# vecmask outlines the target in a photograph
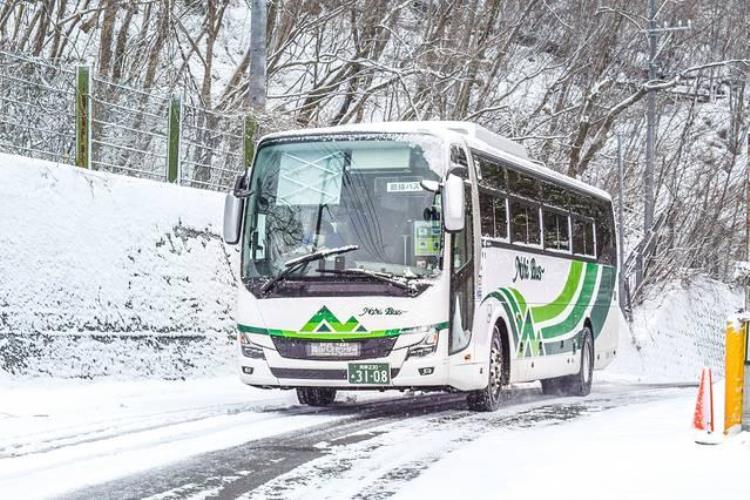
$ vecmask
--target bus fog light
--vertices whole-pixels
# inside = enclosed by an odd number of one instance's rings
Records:
[[[423,368],[419,368],[418,370],[420,375],[424,376],[431,375],[434,373],[434,367],[427,367]]]
[[[245,374],[250,375],[252,374],[254,370],[253,367],[243,366],[242,368],[242,372]]]

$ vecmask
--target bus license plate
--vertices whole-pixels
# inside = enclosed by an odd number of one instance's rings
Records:
[[[329,357],[333,358],[342,357],[357,358],[360,354],[360,347],[359,343],[347,342],[349,343],[327,342],[322,342],[320,343],[309,343],[307,346],[307,355],[314,357]]]
[[[350,384],[379,385],[390,384],[390,368],[388,363],[350,363],[348,366],[348,380]]]

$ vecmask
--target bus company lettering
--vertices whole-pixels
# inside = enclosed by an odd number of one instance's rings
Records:
[[[382,308],[372,307],[364,307],[361,312],[359,316],[372,316],[377,315],[396,316],[404,314],[406,311],[398,309],[391,307]]]
[[[524,280],[528,279],[535,280],[541,280],[545,270],[542,266],[536,264],[535,258],[528,259],[527,257],[515,256],[515,268],[516,272],[512,282],[515,282],[519,279]]]

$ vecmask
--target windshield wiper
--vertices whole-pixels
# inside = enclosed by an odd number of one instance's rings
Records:
[[[411,292],[416,292],[417,290],[409,281],[410,278],[406,277],[401,277],[407,281],[405,282],[399,280],[394,274],[382,272],[372,271],[364,269],[354,268],[347,268],[349,269],[337,270],[318,269],[318,272],[331,273],[335,274],[350,275],[368,276],[390,284],[394,285]]]
[[[306,264],[313,261],[319,260],[331,255],[339,255],[360,249],[358,245],[348,245],[332,249],[320,249],[303,256],[289,260],[284,263],[284,269],[270,280],[264,284],[261,290],[265,294],[282,280],[297,269]]]

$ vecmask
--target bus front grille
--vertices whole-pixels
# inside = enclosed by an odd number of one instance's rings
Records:
[[[289,359],[323,360],[336,361],[345,361],[360,360],[382,358],[389,356],[397,339],[395,337],[387,338],[366,339],[357,341],[349,341],[358,344],[359,348],[359,354],[355,356],[314,356],[310,355],[307,347],[310,343],[315,341],[295,339],[280,337],[272,337],[273,342],[276,349],[281,357]]]

